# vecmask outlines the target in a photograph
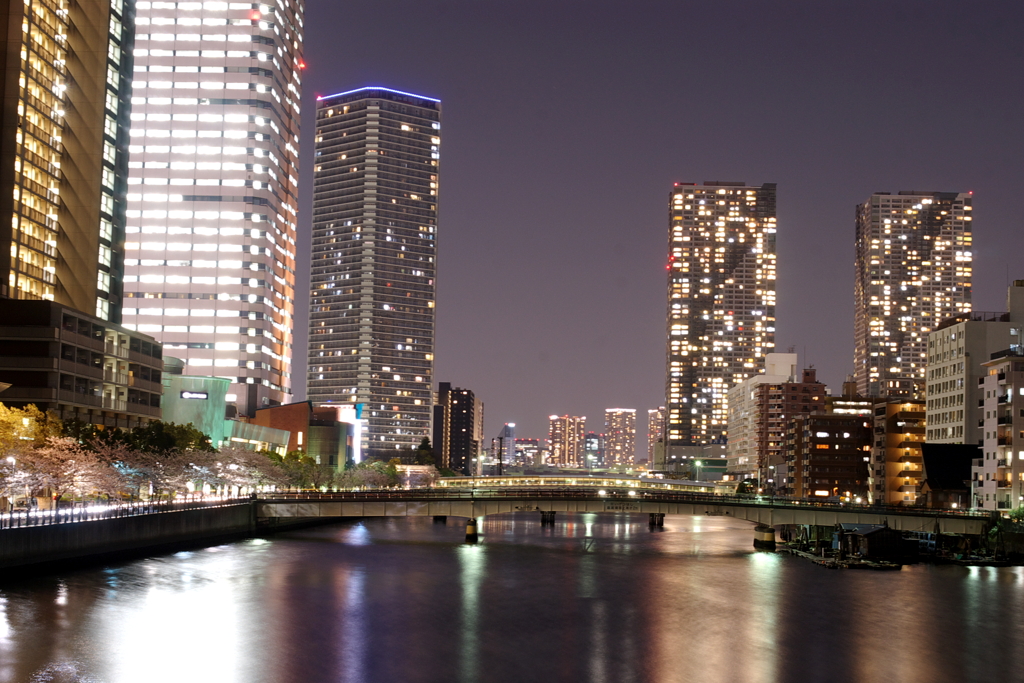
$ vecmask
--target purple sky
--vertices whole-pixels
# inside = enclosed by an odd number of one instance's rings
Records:
[[[674,181],[734,180],[778,183],[778,351],[795,345],[803,363],[817,366],[820,379],[836,388],[852,367],[853,208],[875,191],[922,190],[975,191],[975,309],[1003,309],[1007,279],[1024,278],[1021,184],[1024,159],[1024,53],[1019,36],[1024,4],[1004,2],[702,2],[630,0],[308,0],[306,14],[302,187],[294,385],[297,400],[304,398],[314,96],[369,85],[383,85],[443,99],[436,378],[472,390],[485,402],[487,437],[512,420],[520,436],[545,437],[549,413],[583,414],[598,432],[605,407],[636,407],[644,432],[647,409],[661,404],[664,394],[665,270],[669,191]]]

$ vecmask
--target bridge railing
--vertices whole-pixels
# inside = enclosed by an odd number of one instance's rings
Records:
[[[351,490],[331,492],[307,491],[260,493],[259,500],[280,502],[307,501],[413,501],[436,500],[543,499],[607,500],[645,502],[721,504],[736,506],[765,507],[803,509],[811,508],[829,511],[887,515],[914,515],[934,517],[985,518],[990,516],[989,512],[914,507],[863,505],[825,502],[812,499],[798,499],[691,492],[645,490],[641,488],[619,489],[609,487],[602,493],[591,486],[578,488],[549,486],[525,487],[468,488],[467,489],[427,487],[400,489]]]
[[[216,508],[251,503],[251,497],[210,500],[186,501],[139,501],[110,504],[87,505],[77,504],[55,510],[25,510],[0,513],[0,531],[19,528],[44,526],[168,513],[186,510]]]

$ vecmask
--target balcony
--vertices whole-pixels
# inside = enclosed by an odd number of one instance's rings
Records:
[[[1008,466],[1007,461],[1007,459],[997,459],[996,462],[996,467],[1006,467]]]
[[[1005,395],[1002,395],[998,396],[997,401],[998,404],[1005,404],[1011,401],[1009,396],[1004,394]]]
[[[999,437],[997,440],[997,444],[1000,446],[1012,446],[1013,442],[1012,437]]]
[[[103,376],[104,381],[121,385],[129,385],[129,375],[125,373],[120,373],[109,370],[105,370]]]
[[[1001,489],[1003,488],[1007,488],[1011,487],[1012,482],[1005,480],[998,480],[994,483],[996,483],[996,487]]]
[[[103,397],[102,406],[105,409],[121,412],[127,412],[128,408],[128,404],[127,401],[120,400],[108,397]]]

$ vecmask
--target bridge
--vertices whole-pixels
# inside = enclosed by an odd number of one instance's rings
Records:
[[[403,490],[353,491],[331,493],[263,493],[256,504],[257,519],[265,525],[271,526],[301,519],[361,517],[396,517],[417,516],[477,518],[495,514],[519,512],[546,513],[593,513],[608,512],[662,515],[704,515],[725,516],[765,525],[800,525],[833,526],[838,523],[883,524],[900,531],[935,532],[975,535],[983,533],[992,520],[987,513],[905,507],[884,507],[694,492],[650,490],[635,487],[597,489],[593,486],[530,487],[418,488]]]

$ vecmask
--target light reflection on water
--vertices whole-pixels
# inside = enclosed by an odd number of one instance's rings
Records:
[[[1018,636],[1024,613],[1024,568],[907,567],[901,572],[828,571],[793,557],[752,552],[752,525],[718,517],[667,517],[664,529],[649,530],[646,516],[559,513],[555,527],[543,527],[532,513],[482,519],[480,545],[464,545],[464,519],[435,525],[430,518],[362,520],[123,564],[0,585],[0,683],[133,683],[147,681],[291,683],[387,681],[523,682],[534,681],[757,683],[889,680],[907,682],[1012,680],[1024,666],[1024,639]]]

